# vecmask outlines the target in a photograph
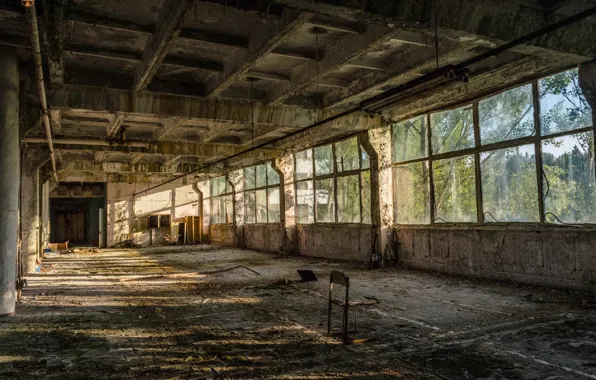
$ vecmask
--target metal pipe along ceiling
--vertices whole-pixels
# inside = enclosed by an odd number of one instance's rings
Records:
[[[52,134],[49,117],[43,74],[42,58],[41,53],[36,8],[34,4],[26,9],[31,38],[31,43],[33,51],[36,78],[39,95],[42,111],[42,118],[46,134],[46,138],[48,145],[54,177],[58,184],[58,180],[55,156],[53,147]]]

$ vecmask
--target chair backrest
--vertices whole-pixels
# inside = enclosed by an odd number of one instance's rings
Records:
[[[330,283],[332,284],[336,284],[347,287],[349,286],[349,277],[347,276],[342,272],[333,270],[331,273],[330,278]]]

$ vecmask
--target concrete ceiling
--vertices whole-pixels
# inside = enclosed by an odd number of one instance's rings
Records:
[[[436,69],[437,57],[440,66],[456,63],[594,5],[594,1],[536,0],[503,1],[483,0],[448,0],[437,2],[438,50],[435,46],[434,26],[435,0],[369,1],[362,6],[351,0],[228,0],[146,0],[141,2],[109,0],[37,0],[38,21],[42,35],[43,58],[53,133],[63,171],[102,173],[121,171],[171,173],[185,171],[295,131],[323,117],[332,115],[365,99]],[[419,100],[400,109],[396,116],[406,116],[439,105],[448,105],[451,98],[462,101],[550,71],[567,67],[596,57],[596,45],[585,35],[596,35],[596,22],[590,18],[471,67],[471,82]],[[337,121],[283,143],[274,144],[226,163],[233,166],[245,165],[275,156],[282,149],[294,149],[336,136],[380,125],[380,118],[357,113],[348,121]],[[23,6],[16,0],[0,0],[0,45],[16,46],[28,72],[32,72],[29,31]],[[45,135],[35,116],[35,86],[29,85],[30,113],[23,136],[30,145]]]

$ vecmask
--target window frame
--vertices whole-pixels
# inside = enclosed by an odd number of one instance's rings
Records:
[[[365,152],[368,158],[369,164],[368,168],[363,168],[363,145],[360,132],[358,133],[342,137],[341,139],[330,142],[318,144],[294,153],[293,156],[294,176],[293,181],[295,196],[294,208],[295,212],[297,225],[331,225],[335,224],[346,225],[363,225],[368,226],[372,225],[372,218],[370,223],[363,223],[364,216],[363,211],[364,204],[362,196],[363,192],[363,178],[362,173],[371,171],[370,158],[370,154]],[[338,222],[339,218],[338,212],[337,189],[338,178],[358,175],[359,191],[359,205],[360,223],[350,223]],[[333,194],[334,222],[323,222],[317,221],[316,202],[317,187],[316,184],[318,180],[333,179]],[[359,168],[355,169],[338,172],[337,167],[337,163],[336,144],[346,141],[355,137],[358,149],[358,158]],[[301,223],[298,219],[298,193],[298,183],[308,182],[313,181],[313,198],[312,202],[313,214],[313,223]],[[316,167],[314,149],[319,147],[331,145],[332,151],[332,172],[328,174],[316,175]],[[312,157],[312,170],[313,176],[310,178],[297,180],[295,175],[297,166],[296,154],[310,149],[313,150]],[[372,201],[371,203],[371,215],[372,211]]]
[[[209,200],[210,210],[210,214],[209,221],[210,225],[233,225],[235,216],[235,190],[233,186],[229,183],[229,178],[227,174],[222,175],[214,177],[209,179],[209,184],[210,196],[206,199]],[[232,198],[232,221],[223,223],[219,222],[215,223],[213,222],[214,208],[214,200],[218,199],[218,203],[220,198],[224,198],[229,196],[233,197]],[[225,191],[215,196],[213,194],[213,180],[221,178],[224,178],[227,189],[229,185],[230,192]],[[227,206],[225,206],[225,216],[227,219],[228,211]]]
[[[242,168],[243,182],[243,189],[244,197],[243,202],[244,212],[243,223],[246,225],[258,225],[282,223],[284,219],[282,214],[281,199],[283,195],[283,185],[282,176],[275,168],[273,160],[245,167]],[[269,221],[269,189],[276,189],[279,191],[280,205],[280,214],[279,221],[273,222]],[[267,222],[257,222],[256,205],[256,192],[261,190],[265,191],[266,202],[265,206],[267,215]],[[247,193],[254,192],[255,194],[255,222],[247,222]],[[245,188],[246,184],[246,169],[249,169],[254,167],[255,175],[255,187],[248,189]],[[256,185],[257,167],[262,165],[265,166],[265,185],[257,187]],[[271,168],[278,174],[279,180],[278,184],[269,185],[269,173],[267,165],[271,165]]]
[[[542,141],[583,133],[592,133],[595,146],[596,146],[596,125],[595,118],[596,110],[592,109],[592,126],[542,135],[539,83],[541,79],[576,69],[576,65],[555,72],[511,85],[469,102],[458,103],[449,107],[430,110],[421,114],[416,114],[396,121],[392,124],[390,134],[393,139],[394,133],[393,128],[408,120],[419,117],[424,117],[428,127],[426,130],[427,150],[425,157],[397,162],[393,162],[394,155],[392,151],[391,176],[395,172],[394,168],[405,165],[424,162],[428,162],[429,172],[429,193],[430,223],[424,224],[411,224],[397,223],[397,206],[393,210],[394,226],[442,226],[459,225],[466,226],[475,225],[480,226],[527,225],[554,226],[563,227],[567,225],[594,227],[596,223],[551,223],[546,221],[544,191],[544,171],[542,159]],[[481,167],[480,154],[530,144],[534,145],[536,172],[539,222],[496,221],[487,221],[482,194]],[[474,158],[476,191],[476,209],[477,213],[476,222],[436,222],[435,193],[433,173],[433,162],[439,160],[463,157],[471,154]],[[496,142],[482,145],[481,141],[479,115],[479,105],[480,101],[528,84],[532,86],[532,95],[534,130],[533,135],[510,140]],[[475,147],[455,151],[433,154],[432,141],[431,114],[452,110],[468,106],[472,106]],[[393,185],[393,203],[395,206],[397,197],[395,186]],[[390,145],[393,150],[394,141]]]

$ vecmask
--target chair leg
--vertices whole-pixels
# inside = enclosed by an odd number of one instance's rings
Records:
[[[332,303],[332,296],[333,284],[331,281],[332,277],[331,276],[329,287],[328,309],[328,323],[327,336],[330,336],[331,332],[331,323]]]

